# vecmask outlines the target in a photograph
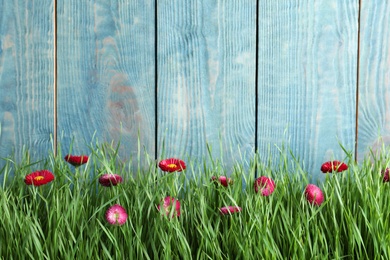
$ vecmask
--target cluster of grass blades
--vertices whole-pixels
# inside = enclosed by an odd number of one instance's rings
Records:
[[[138,156],[136,165],[118,157],[118,147],[111,144],[97,144],[90,147],[90,161],[77,169],[64,161],[62,153],[56,156],[50,153],[44,161],[31,162],[27,154],[19,163],[10,158],[5,159],[0,174],[3,180],[0,190],[0,210],[2,217],[0,224],[0,259],[204,259],[337,259],[341,258],[356,259],[390,259],[389,206],[389,184],[382,181],[381,173],[389,164],[389,155],[384,152],[377,156],[373,154],[358,165],[347,155],[349,169],[345,172],[327,174],[325,180],[316,184],[323,190],[325,199],[321,206],[308,204],[303,193],[304,187],[311,182],[310,176],[288,152],[282,150],[277,168],[261,163],[257,154],[250,163],[236,163],[230,176],[234,183],[226,187],[210,182],[211,177],[225,175],[225,170],[218,160],[212,159],[212,163],[196,163],[187,159],[187,168],[184,172],[164,173],[157,167],[157,163],[145,153]],[[55,174],[55,180],[49,184],[37,187],[26,185],[23,180],[26,175],[40,169],[49,169]],[[181,202],[181,215],[177,217],[167,217],[157,210],[157,206],[165,196],[173,196]],[[112,204],[120,204],[127,210],[128,218],[124,225],[110,225],[105,218],[105,212]],[[261,196],[253,191],[255,174],[271,177],[276,183],[275,191],[269,196]],[[99,186],[98,177],[105,173],[115,173],[123,176],[123,182],[114,187]],[[219,209],[229,205],[242,207],[242,211],[229,215],[221,215]]]

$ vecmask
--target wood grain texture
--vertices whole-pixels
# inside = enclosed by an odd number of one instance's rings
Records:
[[[120,156],[126,160],[131,156],[137,158],[138,132],[140,141],[150,155],[154,155],[155,140],[154,94],[155,90],[154,73],[154,1],[136,0],[138,1],[112,0],[84,1],[73,0],[69,1],[59,1],[58,7],[58,130],[63,153],[68,153],[74,138],[72,153],[79,154],[88,152],[86,145],[90,143],[94,135],[101,142],[121,141]]]
[[[212,147],[212,156],[221,160],[221,153],[228,169],[234,160],[241,160],[238,150],[239,147],[244,159],[249,159],[253,155],[255,138],[255,84],[256,2],[251,0],[229,1],[200,1],[164,0],[158,2],[158,138],[159,157],[178,157],[185,158],[189,157],[193,160],[199,160],[207,157],[207,143]]]
[[[280,147],[285,143],[299,159],[304,169],[316,179],[321,179],[323,175],[319,170],[323,162],[332,159],[344,159],[345,155],[340,147],[338,141],[349,151],[354,151],[355,124],[356,80],[358,1],[337,0],[307,1],[288,0],[280,1],[259,1],[259,65],[258,86],[259,90],[258,103],[258,136],[259,152],[264,163],[271,157],[274,163],[278,163],[279,153],[275,145]]]
[[[155,18],[154,1],[99,0],[95,1],[58,1],[57,17],[58,21],[58,131],[63,153],[67,153],[74,138],[73,153],[85,153],[94,134],[101,141],[122,141],[121,157],[136,156],[139,131],[140,142],[152,156],[155,151],[155,128],[158,127],[158,144],[159,157],[188,157],[199,160],[207,155],[206,142],[212,146],[212,155],[216,158],[224,157],[225,162],[241,158],[237,146],[247,160],[252,157],[256,137],[262,160],[278,159],[277,145],[287,144],[301,161],[308,173],[318,177],[321,163],[332,158],[345,159],[338,142],[351,152],[354,148],[355,125],[358,1],[340,0],[303,0],[259,1],[258,98],[258,119],[255,118],[256,2],[251,0],[228,1],[158,1],[158,126],[155,125]],[[15,149],[16,158],[21,158],[23,145],[29,148],[34,159],[44,158],[51,147],[50,139],[55,118],[53,104],[53,1],[0,0],[0,157],[10,156]],[[390,5],[387,0],[362,1],[360,31],[360,59],[359,84],[358,159],[362,159],[370,147],[378,150],[383,144],[390,144],[390,38],[389,21]],[[255,130],[256,119],[258,131],[257,136]]]
[[[53,118],[53,21],[53,6],[51,0],[32,1],[28,0],[16,0],[14,1],[0,1],[0,122],[1,126],[0,141],[0,157],[15,156],[16,160],[21,160],[24,146],[30,150],[31,162],[45,158],[52,149],[50,136],[53,132],[54,125]],[[0,168],[5,161],[0,160]]]
[[[390,1],[362,1],[360,32],[360,61],[359,96],[358,159],[361,160],[368,154],[370,147],[375,151],[380,151],[383,145],[390,146],[390,17]]]

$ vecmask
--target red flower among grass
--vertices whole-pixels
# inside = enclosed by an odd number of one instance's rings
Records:
[[[335,171],[340,172],[344,171],[348,169],[348,167],[345,163],[338,161],[329,161],[322,164],[321,169],[322,172],[325,173],[329,173]]]
[[[24,182],[28,185],[40,186],[48,183],[54,180],[54,176],[50,171],[46,170],[40,170],[42,171],[37,171],[32,173],[25,176],[25,178]]]
[[[318,206],[322,204],[324,200],[324,196],[322,191],[320,188],[313,184],[308,184],[306,187],[305,191],[305,195],[308,202],[314,205],[316,205]]]
[[[88,162],[89,157],[86,155],[77,156],[73,155],[67,155],[64,157],[65,161],[66,161],[76,167],[79,166],[80,166]]]
[[[99,183],[103,186],[109,187],[111,186],[115,186],[123,181],[122,177],[120,175],[116,174],[103,174],[99,179]]]
[[[383,182],[388,182],[390,181],[390,177],[389,175],[390,169],[388,168],[387,168],[382,172],[383,176]]]
[[[127,220],[128,216],[126,211],[121,205],[117,204],[115,204],[108,209],[105,214],[106,220],[112,225],[123,225]]]
[[[233,181],[229,178],[225,176],[220,176],[217,178],[216,176],[212,176],[211,179],[212,182],[219,183],[223,186],[225,187],[229,187],[227,186],[233,184]]]
[[[186,167],[185,162],[179,159],[173,158],[167,158],[169,159],[161,160],[159,163],[159,167],[160,167],[162,171],[169,172],[181,172],[181,171],[186,169]]]
[[[272,179],[265,176],[261,176],[255,180],[254,187],[256,193],[258,193],[260,191],[262,196],[267,196],[271,195],[274,191],[275,187],[275,184],[273,180]]]
[[[223,207],[219,209],[219,210],[222,216],[223,215],[229,215],[239,212],[243,211],[242,210],[242,208],[238,206],[226,206],[228,207]]]
[[[179,200],[169,196],[168,196],[164,198],[162,202],[162,205],[160,203],[157,207],[158,210],[161,211],[161,205],[163,208],[166,216],[170,216],[172,210],[172,218],[176,216],[179,217],[181,213],[180,210],[180,204]],[[161,214],[164,215],[164,213]],[[175,208],[172,208],[173,207]]]

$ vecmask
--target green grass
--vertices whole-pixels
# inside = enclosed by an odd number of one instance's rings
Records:
[[[211,175],[224,175],[223,168],[217,160],[209,164],[198,165],[188,160],[186,172],[166,174],[156,167],[157,163],[146,154],[139,155],[144,163],[138,167],[118,159],[118,148],[110,145],[97,145],[91,148],[89,163],[76,169],[63,160],[63,156],[50,154],[45,161],[30,162],[27,154],[19,164],[12,159],[5,159],[5,165],[1,172],[3,182],[0,191],[0,259],[229,259],[390,259],[389,193],[390,183],[382,183],[381,171],[388,166],[389,156],[384,152],[377,156],[372,155],[357,166],[347,153],[348,170],[341,173],[328,174],[323,182],[316,184],[323,190],[325,197],[324,203],[318,207],[308,204],[303,193],[304,187],[309,183],[310,177],[292,157],[281,151],[279,167],[273,169],[261,163],[256,155],[248,169],[237,163],[231,176],[235,183],[227,188],[210,183]],[[169,195],[180,199],[182,215],[172,219],[160,215],[156,207],[164,197]],[[274,178],[276,185],[275,193],[268,197],[263,197],[253,192],[254,173]],[[122,226],[110,226],[103,216],[108,207],[117,203],[121,204],[128,212],[128,221]],[[42,168],[53,172],[56,178],[53,182],[39,187],[24,185],[24,176]],[[98,182],[99,175],[109,172],[120,174],[125,180],[118,186],[109,188],[100,186]],[[221,216],[218,209],[228,205],[239,205],[243,211],[230,216]]]

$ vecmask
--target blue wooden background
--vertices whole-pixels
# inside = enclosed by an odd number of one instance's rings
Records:
[[[88,153],[87,145],[95,138],[102,142],[121,141],[121,157],[125,159],[138,154],[138,137],[142,146],[151,156],[191,158],[198,161],[207,156],[207,144],[211,145],[213,157],[222,158],[228,172],[234,160],[249,162],[256,149],[263,161],[278,160],[278,146],[287,145],[300,160],[304,169],[315,176],[321,176],[319,169],[323,161],[345,158],[339,142],[361,160],[367,153],[369,148],[380,149],[383,143],[390,145],[390,2],[379,0],[361,0],[361,8],[358,0],[237,0],[233,1],[133,0],[56,0],[0,0],[0,158],[14,155],[20,160],[24,146],[29,149],[32,160],[43,159],[53,148],[52,136],[57,131],[62,153],[68,153],[72,142],[72,154]],[[54,77],[56,63],[57,73]]]

